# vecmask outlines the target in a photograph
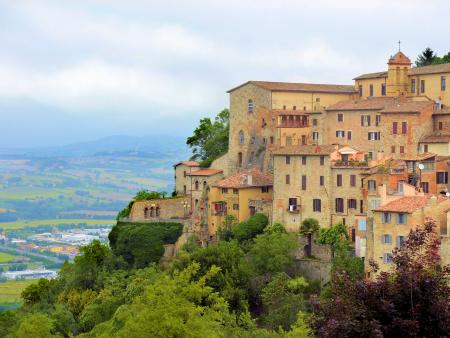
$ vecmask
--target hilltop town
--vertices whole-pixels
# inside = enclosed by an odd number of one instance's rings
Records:
[[[127,221],[155,221],[165,219],[179,219],[188,225],[189,231],[196,234],[204,246],[217,240],[218,232],[231,215],[239,223],[258,213],[266,214],[270,224],[281,223],[291,232],[298,232],[303,220],[314,217],[323,229],[340,223],[346,226],[356,256],[364,258],[366,273],[370,275],[368,262],[374,260],[382,270],[388,270],[392,262],[392,251],[405,240],[410,231],[430,217],[437,223],[437,231],[442,243],[440,255],[444,264],[450,263],[450,202],[448,190],[448,177],[450,158],[450,92],[445,81],[450,73],[450,63],[413,67],[410,59],[400,50],[387,60],[387,69],[355,76],[353,85],[248,81],[229,90],[229,143],[227,153],[213,161],[209,167],[203,167],[196,161],[184,160],[174,165],[176,198],[138,201],[132,205]]]

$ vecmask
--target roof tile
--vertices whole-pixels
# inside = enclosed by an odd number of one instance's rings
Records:
[[[255,168],[250,169],[242,171],[225,179],[218,182],[215,186],[222,188],[237,188],[235,189],[252,187],[273,186],[273,177],[270,175],[262,173],[259,169]],[[251,176],[251,183],[249,184],[248,176]]]

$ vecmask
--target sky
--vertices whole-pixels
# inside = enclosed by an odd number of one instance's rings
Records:
[[[386,70],[387,59],[398,50],[399,39],[403,51],[413,59],[428,45],[440,55],[450,52],[450,0],[369,0],[273,0],[168,0],[164,1],[82,0],[0,0],[0,148],[52,146],[122,134],[137,136],[152,135],[189,135],[201,117],[214,115],[228,105],[228,89],[250,80],[352,84],[352,78],[362,73]]]

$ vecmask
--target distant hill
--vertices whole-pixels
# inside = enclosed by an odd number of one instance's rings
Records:
[[[75,157],[115,155],[118,156],[126,156],[147,157],[163,159],[176,157],[178,159],[184,159],[189,157],[189,151],[185,143],[186,139],[181,136],[158,135],[139,137],[124,135],[115,135],[92,141],[82,142],[66,145],[54,147],[23,148],[15,149],[0,149],[0,156],[20,156],[36,158],[55,157]]]

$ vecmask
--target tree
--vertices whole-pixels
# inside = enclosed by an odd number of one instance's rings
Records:
[[[339,223],[335,225],[328,228],[321,228],[319,234],[319,243],[330,246],[331,254],[334,259],[335,253],[339,246],[343,244],[349,238],[347,230],[345,224]]]
[[[436,60],[437,59],[437,55],[435,53],[431,48],[427,47],[426,49],[422,51],[422,52],[417,58],[415,62],[416,66],[419,67],[425,66],[433,64]]]
[[[319,232],[319,223],[316,219],[312,218],[306,218],[302,223],[300,227],[300,232],[303,236],[307,236],[308,242],[307,253],[307,257],[311,257],[312,247],[312,238],[315,234]]]
[[[233,237],[233,230],[232,232],[233,227],[237,225],[237,219],[234,215],[230,214],[229,214],[225,216],[222,226],[220,227],[219,228],[217,233],[219,240],[223,240],[227,241],[232,239]]]
[[[209,167],[213,161],[228,151],[229,125],[229,110],[224,108],[215,118],[213,123],[210,118],[203,118],[200,120],[200,124],[194,131],[193,135],[187,138],[187,144],[192,150],[193,154],[191,159],[200,161],[202,167]]]
[[[60,336],[53,334],[54,325],[50,318],[46,315],[42,313],[34,313],[25,316],[21,321],[15,333],[11,337],[41,338],[60,337]]]
[[[263,233],[265,228],[268,224],[268,219],[266,215],[258,213],[251,217],[247,220],[236,225],[232,228],[233,238],[237,240],[240,244],[241,243],[248,241],[252,239],[257,235]]]
[[[331,297],[313,302],[314,312],[311,323],[316,335],[320,337],[439,337],[448,336],[450,328],[450,288],[448,281],[450,270],[450,266],[440,267],[439,249],[440,245],[439,236],[436,232],[434,221],[427,219],[423,227],[417,227],[416,231],[411,231],[408,237],[401,247],[393,251],[393,269],[388,272],[381,272],[372,280],[354,280],[346,273],[337,273],[333,276]],[[374,268],[373,273],[377,272],[376,264],[372,264]]]

